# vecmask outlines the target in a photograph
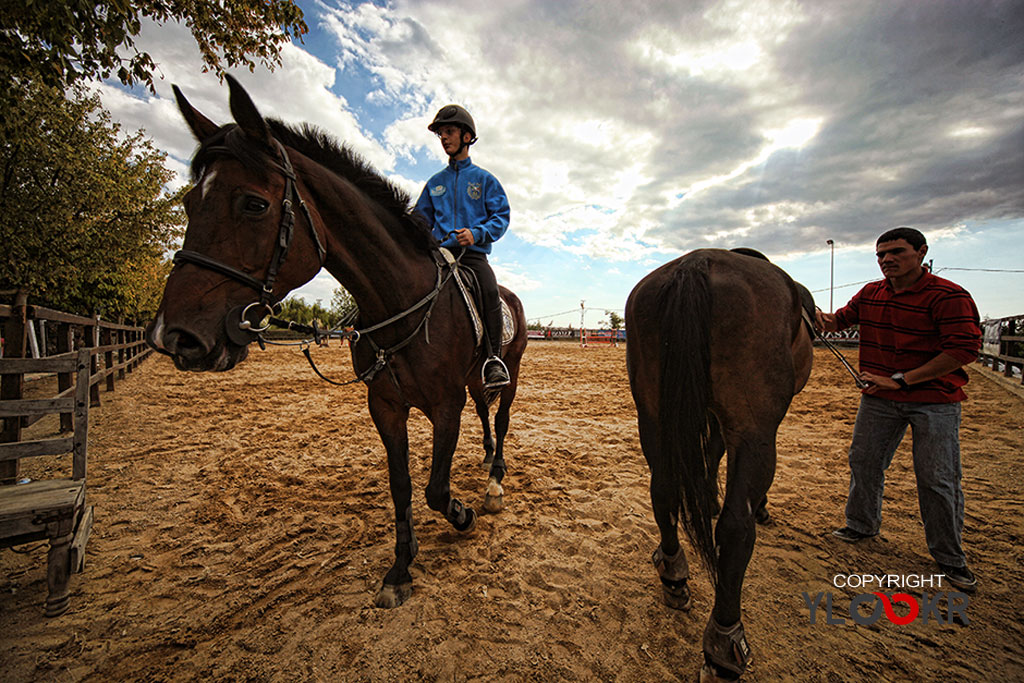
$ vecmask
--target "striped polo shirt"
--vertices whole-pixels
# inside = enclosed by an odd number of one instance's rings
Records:
[[[862,288],[847,305],[835,312],[839,330],[855,324],[860,324],[860,341],[859,364],[862,371],[888,376],[898,371],[906,372],[921,366],[943,351],[966,365],[976,359],[981,346],[980,316],[971,295],[959,285],[926,271],[922,277],[908,290],[896,294],[887,280],[870,283]],[[967,397],[962,388],[968,381],[968,375],[962,367],[946,375],[914,386],[909,390],[878,390],[873,396],[896,401],[934,403],[948,403],[963,401]]]

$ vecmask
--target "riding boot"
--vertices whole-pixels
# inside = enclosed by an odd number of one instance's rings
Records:
[[[490,353],[483,366],[482,371],[485,388],[494,389],[502,387],[510,383],[510,378],[507,368],[500,357],[501,343],[502,313],[499,299],[498,306],[487,311],[485,315],[485,322],[487,341]]]

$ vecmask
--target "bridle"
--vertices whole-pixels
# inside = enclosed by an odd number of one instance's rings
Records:
[[[272,140],[280,156],[280,163],[271,160],[272,166],[286,178],[281,207],[281,220],[278,231],[278,235],[265,280],[261,281],[234,267],[199,252],[183,249],[176,252],[173,257],[173,264],[189,263],[220,273],[259,292],[259,300],[230,310],[225,319],[225,327],[230,340],[240,345],[248,344],[269,326],[255,327],[248,318],[250,312],[255,306],[265,313],[260,318],[273,314],[276,301],[273,294],[273,288],[280,269],[288,253],[294,234],[295,217],[293,205],[297,204],[303,212],[317,250],[320,268],[326,260],[326,249],[315,227],[309,209],[299,194],[296,185],[296,177],[286,150],[277,139]],[[235,155],[226,144],[206,147],[205,152],[217,152]],[[233,128],[225,137],[238,130]]]
[[[256,340],[263,348],[265,341],[262,335],[272,324],[287,328],[318,333],[315,325],[311,328],[276,318],[274,314],[277,303],[273,295],[273,287],[280,268],[286,257],[293,237],[295,220],[293,204],[298,204],[305,217],[317,249],[321,268],[326,260],[326,248],[315,228],[309,209],[299,194],[296,185],[296,177],[285,148],[278,140],[272,139],[281,159],[280,163],[271,161],[272,166],[285,177],[285,182],[278,235],[265,280],[261,281],[238,269],[199,252],[183,249],[176,252],[172,259],[175,264],[188,263],[214,271],[260,292],[259,300],[230,310],[225,317],[225,327],[228,339],[242,347]],[[387,366],[397,387],[398,381],[388,364],[391,357],[398,351],[408,345],[423,331],[429,344],[429,322],[433,308],[443,287],[455,274],[457,265],[445,261],[435,248],[432,252],[437,272],[435,285],[432,291],[410,307],[383,321],[362,329],[349,329],[325,334],[348,340],[354,344],[364,337],[370,344],[376,356],[376,361],[351,382],[336,382],[324,376],[315,365],[308,351],[308,342],[304,342],[303,352],[315,372],[323,379],[331,384],[344,385],[359,381],[369,382]],[[375,343],[369,334],[403,319],[422,308],[426,309],[423,316],[408,336],[393,345],[382,347]],[[267,321],[263,327],[255,327],[248,316],[253,307],[259,307]],[[212,145],[202,150],[209,153],[222,153],[237,156],[228,145]],[[225,139],[238,129],[234,128],[224,134]]]

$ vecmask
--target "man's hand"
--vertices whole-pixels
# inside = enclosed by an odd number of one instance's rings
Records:
[[[833,332],[838,330],[838,326],[835,314],[825,313],[818,308],[815,312],[815,320],[816,326],[819,331],[826,331]]]
[[[455,235],[460,246],[466,247],[474,244],[475,240],[470,229],[466,228],[463,228],[456,231]]]
[[[889,376],[877,375],[866,372],[861,372],[859,377],[861,381],[865,382],[869,385],[864,392],[870,395],[875,393],[879,390],[898,390],[901,388],[899,384]]]

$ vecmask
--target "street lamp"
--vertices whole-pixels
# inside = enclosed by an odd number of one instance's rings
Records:
[[[834,241],[830,238],[827,242],[831,249],[830,256],[830,296],[829,313],[833,313],[833,301],[834,279]]]

